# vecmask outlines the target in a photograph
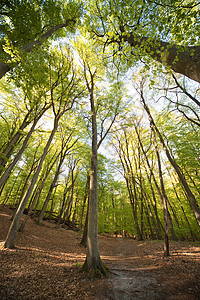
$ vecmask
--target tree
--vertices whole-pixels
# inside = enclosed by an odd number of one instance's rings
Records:
[[[75,25],[81,15],[82,4],[80,2],[72,1],[67,1],[64,3],[58,0],[57,1],[51,0],[47,2],[38,0],[28,1],[13,0],[2,4],[0,8],[1,12],[1,17],[0,22],[1,26],[0,47],[1,60],[0,65],[0,79],[15,66],[23,60],[27,53],[29,53],[49,39],[53,36],[54,38],[63,36],[62,31],[56,32],[60,29],[65,28],[69,32],[74,32],[76,27]]]
[[[139,60],[145,58],[148,67],[149,57],[165,66],[200,83],[200,47],[196,38],[199,30],[199,4],[197,0],[189,1],[178,1],[174,2],[170,1],[161,2],[152,0],[124,1],[119,0],[99,1],[95,1],[91,0],[88,5],[89,13],[85,21],[94,38],[95,35],[105,47],[108,46],[108,53],[112,51],[114,59],[126,62],[130,66]]]
[[[40,194],[43,188],[45,183],[46,183],[47,178],[50,172],[57,161],[59,157],[60,153],[58,155],[57,153],[57,149],[56,152],[53,156],[52,158],[53,162],[51,161],[46,170],[44,176],[41,175],[41,177],[38,181],[38,185],[36,186],[35,190],[32,195],[31,204],[29,208],[28,212],[23,222],[22,222],[18,231],[23,232],[25,226],[33,210],[34,206],[37,207],[37,205],[36,201],[40,200],[39,199]]]
[[[55,188],[57,181],[61,172],[61,168],[65,159],[68,154],[69,156],[70,149],[73,148],[73,147],[77,141],[77,140],[72,143],[70,146],[70,144],[72,137],[72,133],[74,132],[71,132],[67,138],[63,137],[62,138],[61,144],[61,148],[59,160],[55,174],[54,178],[51,184],[46,198],[41,211],[39,215],[38,222],[39,225],[41,225],[45,212],[54,188]]]
[[[88,93],[88,97],[90,102],[91,124],[92,129],[91,132],[92,137],[91,156],[90,185],[88,217],[87,240],[87,254],[83,269],[89,272],[89,276],[92,278],[98,277],[102,275],[107,276],[106,270],[100,258],[98,240],[98,170],[98,149],[108,134],[119,112],[119,106],[121,97],[120,88],[116,86],[115,94],[112,94],[113,100],[107,91],[102,91],[96,87],[98,80],[101,86],[101,81],[98,79],[102,79],[106,69],[101,59],[98,58],[98,52],[94,44],[87,44],[80,39],[76,45],[76,48],[80,56],[83,67],[84,76]],[[99,135],[100,137],[98,142],[98,124],[100,129]],[[103,126],[107,120],[108,126]],[[111,85],[111,92],[114,86]],[[97,114],[99,114],[99,119],[98,121]]]
[[[143,89],[143,85],[141,82],[141,88],[139,92],[141,97],[141,100],[143,104],[144,108],[147,113],[152,127],[153,127],[157,134],[159,138],[167,157],[175,170],[178,176],[178,177],[184,188],[191,206],[193,210],[194,214],[199,225],[200,225],[200,210],[194,194],[192,192],[181,170],[175,160],[170,153],[166,144],[158,128],[155,123],[153,118],[150,112],[149,108],[146,103],[144,97]]]
[[[5,248],[13,248],[14,244],[15,236],[18,229],[19,223],[27,203],[30,197],[37,180],[40,172],[48,150],[58,127],[59,121],[66,112],[71,109],[76,99],[80,97],[82,93],[79,84],[80,79],[73,68],[72,61],[69,52],[62,55],[58,51],[58,54],[55,50],[54,55],[50,55],[49,66],[49,74],[50,96],[50,100],[52,104],[52,108],[54,116],[53,128],[44,149],[39,161],[37,168],[33,176],[30,184],[22,200],[11,225],[5,242]]]

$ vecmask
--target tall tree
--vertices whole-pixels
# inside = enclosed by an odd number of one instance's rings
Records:
[[[41,211],[38,218],[38,224],[41,225],[45,212],[54,188],[55,188],[57,181],[61,172],[61,168],[65,159],[68,154],[69,156],[70,149],[73,148],[73,147],[77,141],[77,140],[70,144],[72,138],[72,134],[71,132],[67,138],[63,137],[62,136],[61,147],[62,147],[61,149],[59,161],[57,167],[54,178],[51,184],[46,198]]]
[[[29,1],[11,0],[13,1],[3,2],[0,8],[1,16],[0,23],[2,28],[0,38],[0,53],[1,57],[0,62],[0,79],[15,66],[23,60],[27,53],[29,53],[52,37],[55,38],[63,36],[63,31],[60,29],[66,29],[68,33],[75,32],[76,26],[75,24],[79,21],[81,15],[82,5],[81,1],[69,1],[51,0],[47,2],[38,0]]]
[[[189,186],[180,168],[176,162],[173,158],[158,128],[155,123],[148,106],[147,105],[144,97],[143,84],[142,82],[141,84],[141,88],[139,92],[141,97],[141,100],[143,104],[144,108],[147,113],[152,127],[153,127],[157,134],[159,138],[167,157],[169,161],[175,170],[178,176],[178,177],[184,188],[186,193],[192,209],[193,209],[194,214],[199,225],[200,225],[200,209],[196,200],[195,196]]]
[[[108,52],[112,51],[113,57],[117,60],[122,60],[130,66],[141,58],[145,58],[148,64],[149,58],[161,63],[163,65],[200,83],[200,48],[197,37],[200,23],[199,12],[199,2],[195,0],[190,1],[186,1],[179,0],[174,2],[170,1],[160,2],[162,1],[140,0],[136,1],[124,0],[95,1],[91,0],[88,4],[89,13],[86,18],[86,25],[90,27],[93,37],[96,36],[104,43],[104,47],[108,46]]]
[[[100,258],[98,240],[98,163],[98,149],[108,134],[119,112],[119,105],[121,97],[120,88],[115,87],[119,93],[118,94],[111,89],[114,93],[112,94],[113,100],[107,92],[97,88],[97,81],[103,80],[103,76],[106,70],[100,57],[99,58],[94,44],[87,44],[80,40],[77,46],[77,50],[80,56],[82,62],[84,75],[90,103],[91,121],[91,126],[92,128],[91,133],[92,137],[91,158],[90,183],[89,203],[88,214],[87,246],[87,254],[83,269],[89,272],[89,276],[93,278],[101,276],[101,272],[104,276],[108,276],[106,270]],[[98,142],[98,128],[101,128],[99,133],[100,137]],[[99,121],[97,117],[97,111],[99,114]],[[107,120],[108,126],[104,125]],[[99,82],[100,86],[101,82]]]
[[[30,197],[40,172],[48,150],[58,127],[59,121],[66,112],[71,109],[76,99],[80,97],[82,93],[79,84],[80,77],[76,74],[72,64],[72,60],[69,53],[66,52],[62,54],[55,50],[54,55],[50,55],[49,66],[49,75],[50,95],[50,99],[52,104],[52,108],[54,116],[54,121],[53,128],[44,149],[40,159],[36,170],[33,176],[30,184],[22,200],[11,225],[5,242],[5,248],[13,248],[16,234],[23,212]]]

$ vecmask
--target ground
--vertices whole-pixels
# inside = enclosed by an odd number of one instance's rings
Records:
[[[143,299],[195,300],[200,299],[200,243],[170,242],[170,257],[163,258],[163,241],[139,241],[127,238],[99,236],[101,258],[109,270],[109,278],[105,278],[89,281],[84,273],[78,272],[85,259],[85,248],[80,245],[81,233],[76,232],[59,227],[54,223],[45,221],[43,226],[38,226],[32,218],[26,225],[24,233],[18,233],[15,244],[17,249],[11,250],[0,248],[0,300],[14,300],[35,299],[39,300],[48,299],[60,299],[101,300],[105,299],[116,300]],[[13,212],[7,208],[0,207],[0,240],[3,245],[10,223],[10,218]]]

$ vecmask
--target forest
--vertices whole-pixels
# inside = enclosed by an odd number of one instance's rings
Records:
[[[82,232],[82,244],[86,246],[86,257],[82,269],[88,273],[90,278],[108,275],[108,271],[100,257],[98,235],[127,237],[137,241],[152,240],[163,241],[163,256],[170,256],[170,241],[185,241],[198,243],[200,239],[200,123],[200,43],[199,39],[200,23],[199,1],[195,0],[131,0],[31,0],[5,0],[0,3],[0,186],[0,206],[12,209],[13,216],[3,245],[4,249],[14,249],[17,232],[23,232],[33,219],[39,227],[48,219],[68,229]]]

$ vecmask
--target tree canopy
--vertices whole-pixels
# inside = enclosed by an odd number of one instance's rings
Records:
[[[50,218],[66,227],[81,230],[87,234],[87,252],[85,265],[90,277],[97,277],[107,272],[100,258],[98,246],[98,233],[120,235],[141,239],[164,239],[164,254],[169,256],[170,250],[169,240],[200,240],[199,226],[200,222],[200,176],[199,172],[200,96],[199,84],[200,80],[199,1],[193,0],[162,1],[146,0],[90,0],[82,2],[74,0],[28,1],[30,0],[1,1],[0,29],[0,88],[1,92],[0,115],[0,204],[11,206],[15,211],[5,244],[9,248],[14,247],[15,237],[17,230],[23,231],[29,216],[33,216],[38,224],[42,224],[43,219]],[[25,212],[27,217],[21,223],[21,216]]]

